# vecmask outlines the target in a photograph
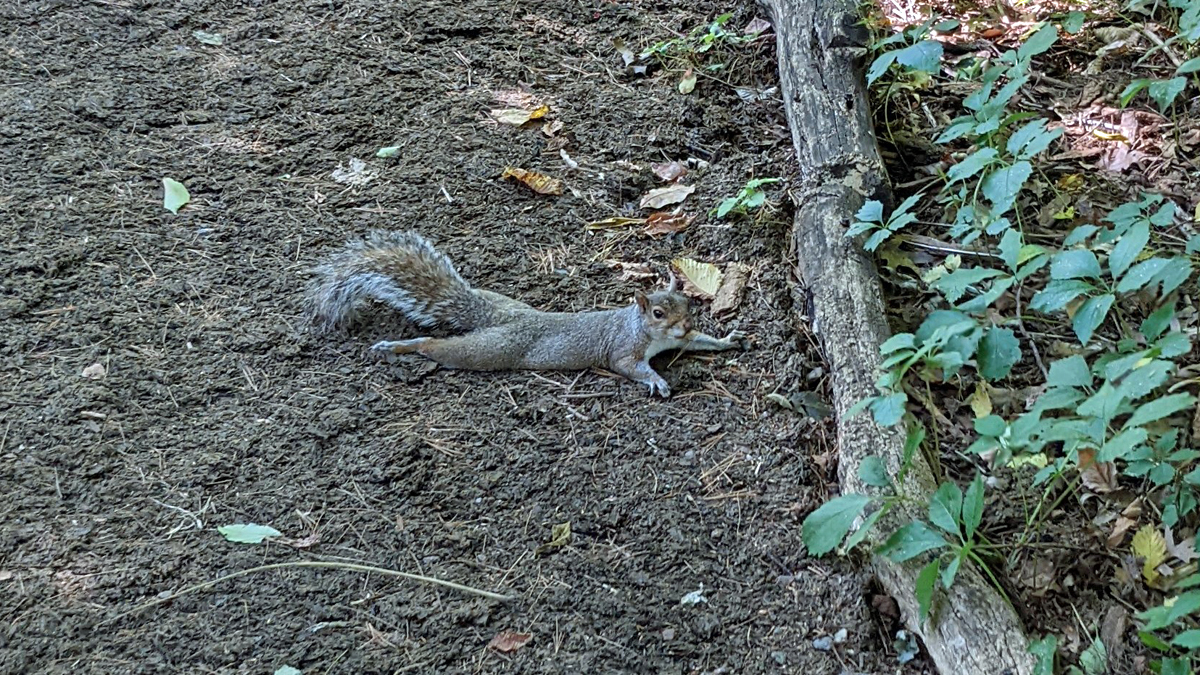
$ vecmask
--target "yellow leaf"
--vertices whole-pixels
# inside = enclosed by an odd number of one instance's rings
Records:
[[[515,126],[520,126],[534,118],[533,114],[529,111],[517,108],[509,108],[507,109],[495,109],[490,111],[491,116],[499,122]]]
[[[1057,182],[1060,188],[1068,192],[1076,192],[1083,188],[1085,184],[1085,178],[1080,174],[1068,174],[1061,177]]]
[[[515,178],[539,194],[561,195],[563,191],[561,180],[537,173],[518,168],[509,167],[505,169],[500,179]]]
[[[608,229],[619,228],[634,225],[641,225],[647,222],[647,218],[610,217],[597,221],[586,224],[586,229]]]
[[[978,382],[972,395],[969,400],[969,404],[977,419],[986,417],[992,413],[993,408],[986,384],[982,382]]]
[[[545,116],[550,110],[549,105],[542,105],[535,109],[531,112],[529,114],[530,119],[539,119]]]
[[[1048,464],[1048,459],[1044,452],[1034,454],[1023,454],[1014,456],[1012,460],[1008,463],[1008,467],[1014,469],[1018,469],[1023,466],[1029,465],[1040,469],[1045,468]]]
[[[1167,555],[1165,537],[1153,525],[1147,524],[1137,531],[1132,540],[1131,547],[1134,554],[1144,560],[1142,571],[1144,579],[1149,583],[1153,583],[1159,576],[1156,568],[1166,560]]]
[[[684,277],[688,281],[702,294],[710,297],[714,296],[721,286],[723,275],[719,267],[710,263],[701,262],[684,258],[672,260],[672,263]]]
[[[1128,142],[1128,139],[1122,134],[1118,132],[1112,133],[1103,131],[1099,129],[1096,129],[1092,132],[1095,137],[1105,141],[1117,141]]]
[[[571,525],[569,521],[563,523],[552,525],[551,538],[549,542],[541,545],[535,550],[535,555],[540,555],[556,548],[559,548],[569,543],[572,537]]]

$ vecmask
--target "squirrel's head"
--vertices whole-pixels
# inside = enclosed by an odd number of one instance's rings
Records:
[[[677,291],[678,284],[673,275],[668,290],[647,294],[640,291],[635,292],[635,301],[648,333],[654,338],[682,338],[693,329],[692,320],[688,299]]]

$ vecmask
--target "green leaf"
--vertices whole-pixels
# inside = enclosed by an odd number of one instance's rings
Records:
[[[274,675],[302,675],[302,671],[296,668],[289,665],[284,665],[274,671]]]
[[[1178,75],[1184,75],[1200,71],[1200,57],[1196,57],[1185,62],[1178,67],[1175,74]]]
[[[1194,397],[1186,393],[1176,393],[1146,403],[1137,408],[1125,424],[1125,428],[1137,427],[1163,418],[1185,409],[1194,405],[1195,401]]]
[[[1084,302],[1076,312],[1073,321],[1073,329],[1081,343],[1084,347],[1089,343],[1096,329],[1103,323],[1115,300],[1115,296],[1111,294],[1106,294],[1090,298]]]
[[[1141,91],[1149,86],[1152,81],[1144,78],[1132,81],[1121,93],[1119,97],[1119,101],[1122,108],[1126,107],[1133,98]]]
[[[985,197],[993,203],[992,213],[996,216],[1004,215],[1012,207],[1019,192],[1032,172],[1032,165],[1026,161],[1019,161],[1011,166],[991,172],[981,183],[981,190]]]
[[[864,222],[883,223],[883,207],[882,202],[875,200],[871,200],[864,203],[855,216],[856,220]]]
[[[1175,316],[1175,302],[1169,302],[1160,307],[1143,321],[1140,327],[1140,331],[1146,339],[1153,340],[1159,337],[1170,325]]]
[[[931,498],[928,511],[930,522],[948,534],[958,537],[961,533],[959,522],[961,518],[962,502],[963,497],[960,488],[950,480],[941,484]]]
[[[739,198],[737,196],[733,197],[730,197],[723,200],[718,205],[716,214],[718,218],[723,218],[735,208],[739,202]]]
[[[938,72],[940,62],[943,52],[943,47],[940,42],[933,40],[922,40],[922,41],[896,52],[896,61],[902,65],[921,71],[933,74]]]
[[[932,283],[931,287],[942,292],[949,302],[957,302],[971,286],[985,280],[1004,275],[1002,271],[994,269],[979,267],[961,268],[942,277]]]
[[[1174,364],[1170,361],[1160,359],[1156,359],[1132,370],[1122,381],[1119,388],[1120,393],[1131,401],[1135,401],[1147,395],[1167,382],[1174,368]]]
[[[944,587],[948,589],[952,586],[963,559],[962,551],[960,550],[958,554],[954,556],[947,566],[944,569],[942,573],[942,582]]]
[[[1073,228],[1064,240],[1063,244],[1064,248],[1069,248],[1080,244],[1097,232],[1100,228],[1097,225],[1087,224]]]
[[[880,347],[880,354],[885,355],[904,349],[915,349],[916,345],[914,335],[910,333],[900,333],[893,336],[884,342]]]
[[[970,116],[965,116],[956,119],[950,124],[936,140],[935,142],[939,144],[944,144],[949,143],[970,133],[976,128],[976,120]]]
[[[958,182],[969,178],[996,161],[999,153],[995,148],[985,147],[968,156],[950,168],[947,174],[948,185],[953,185]]]
[[[876,423],[882,426],[893,426],[901,421],[906,410],[907,396],[902,392],[888,396],[880,397],[870,405]]]
[[[1107,670],[1107,652],[1103,642],[1098,635],[1086,650],[1080,654],[1079,662],[1084,671],[1085,675],[1104,675]]]
[[[178,213],[179,209],[190,202],[190,194],[183,184],[170,178],[164,177],[162,181],[164,189],[164,208],[174,214]]]
[[[827,502],[807,516],[802,525],[802,539],[810,555],[819,557],[833,550],[845,537],[851,526],[870,502],[870,496],[858,494],[846,494]]]
[[[1082,29],[1086,16],[1083,12],[1077,11],[1070,11],[1062,22],[1063,30],[1070,34],[1076,34]]]
[[[1125,399],[1118,391],[1112,383],[1105,381],[1097,392],[1080,404],[1078,410],[1079,414],[1097,418],[1107,421],[1116,415]]]
[[[974,430],[978,433],[982,435],[994,437],[999,437],[1007,430],[1008,426],[1004,419],[999,416],[993,414],[974,420]]]
[[[381,158],[389,158],[397,155],[400,149],[400,146],[389,146],[380,148],[375,154],[376,157]]]
[[[1057,27],[1052,24],[1047,24],[1017,49],[1017,59],[1023,61],[1045,52],[1056,42],[1058,35]]]
[[[885,229],[876,230],[864,243],[863,247],[865,250],[873,252],[888,238],[892,235],[892,231]]]
[[[1105,443],[1095,457],[1097,462],[1109,462],[1119,459],[1124,459],[1136,447],[1146,441],[1148,435],[1145,429],[1138,427],[1126,429]]]
[[[1169,261],[1164,258],[1154,257],[1136,264],[1122,277],[1116,288],[1118,293],[1125,293],[1142,289],[1161,272],[1167,267]]]
[[[1036,657],[1036,662],[1034,668],[1033,675],[1054,675],[1054,667],[1057,648],[1057,640],[1055,635],[1047,635],[1041,639],[1030,643],[1028,651]]]
[[[1158,80],[1151,83],[1148,88],[1148,93],[1152,100],[1156,102],[1160,111],[1165,113],[1166,109],[1169,108],[1179,94],[1183,92],[1187,84],[1187,77],[1180,76],[1167,80]]]
[[[869,456],[864,458],[860,464],[858,474],[860,479],[868,485],[881,488],[889,486],[891,483],[886,464],[882,458],[878,456]]]
[[[1114,278],[1118,278],[1125,272],[1144,249],[1149,240],[1150,232],[1148,222],[1141,222],[1130,227],[1113,248],[1108,261],[1110,270]]]
[[[217,527],[218,532],[224,536],[228,541],[239,543],[257,544],[268,538],[281,536],[282,533],[268,526],[252,524],[236,524]]]
[[[922,624],[926,621],[931,607],[934,590],[939,570],[939,562],[936,558],[923,567],[916,580],[915,593],[919,607],[919,620]]]
[[[981,376],[990,381],[995,381],[1006,377],[1010,372],[1013,366],[1020,360],[1021,354],[1019,343],[1012,330],[993,326],[986,331],[980,343],[976,357],[979,372]]]
[[[847,238],[852,238],[871,230],[879,227],[877,223],[860,221],[852,224],[848,229],[844,236]],[[723,201],[717,211],[718,217],[724,217],[720,215],[720,207],[725,205]]]
[[[949,546],[946,540],[939,534],[921,521],[914,521],[897,530],[879,549],[878,553],[896,562],[903,562],[911,559],[925,552]]]
[[[1019,264],[1019,256],[1022,246],[1022,238],[1020,232],[1015,229],[1009,229],[1005,233],[998,245],[1001,258],[1010,270],[1016,271]]]
[[[1190,261],[1186,258],[1176,257],[1168,260],[1167,262],[1151,280],[1151,284],[1162,283],[1162,294],[1166,296],[1189,279],[1192,270]]]
[[[1170,651],[1170,645],[1150,632],[1144,631],[1139,631],[1139,637],[1146,646],[1159,651],[1166,652]],[[1161,610],[1164,608],[1156,608]]]
[[[872,512],[844,543],[844,551],[850,551],[863,541],[870,532],[876,522],[887,510],[886,505]]]
[[[1075,249],[1059,252],[1052,257],[1050,274],[1053,280],[1065,280],[1085,278],[1097,279],[1101,277],[1101,269],[1097,257],[1092,251],[1083,249]]]
[[[1164,336],[1154,344],[1161,351],[1161,355],[1166,358],[1173,358],[1184,355],[1191,351],[1191,346],[1190,339],[1186,333],[1176,331]]]
[[[1161,669],[1158,675],[1192,675],[1193,673],[1190,663],[1190,659],[1185,656],[1180,658],[1163,658],[1161,665]]]
[[[872,84],[874,81],[887,72],[888,68],[896,61],[898,51],[888,51],[875,58],[868,69],[866,76],[868,85]]]
[[[1080,354],[1065,358],[1050,363],[1049,374],[1045,384],[1049,387],[1091,387],[1093,382],[1093,377],[1085,359]]]
[[[962,523],[964,528],[966,541],[970,541],[974,536],[981,522],[984,505],[984,486],[982,474],[976,473],[975,478],[968,487],[964,496],[962,512]]]
[[[1085,294],[1093,288],[1090,284],[1077,280],[1055,280],[1048,283],[1045,288],[1035,294],[1030,303],[1030,310],[1046,313],[1062,310],[1072,301],[1080,295]]]

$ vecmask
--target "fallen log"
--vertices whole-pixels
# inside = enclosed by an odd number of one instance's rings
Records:
[[[839,416],[839,482],[843,493],[873,494],[876,490],[860,481],[857,470],[865,456],[882,456],[894,476],[900,464],[905,439],[897,427],[881,430],[866,413],[847,420],[843,414],[858,400],[873,394],[880,346],[891,334],[885,319],[880,283],[872,261],[857,242],[843,236],[853,216],[868,198],[891,203],[889,187],[872,128],[864,81],[859,63],[866,34],[857,24],[859,17],[855,0],[759,0],[770,14],[776,35],[781,88],[800,172],[791,194],[796,205],[792,236],[800,280],[811,298],[812,321],[831,369],[835,410]],[[1034,662],[1016,612],[973,566],[960,571],[950,591],[940,594],[926,624],[920,625],[915,590],[920,560],[899,564],[873,554],[870,565],[883,588],[895,598],[908,627],[921,639],[940,673],[959,675],[1031,674]],[[926,500],[936,487],[929,466],[918,452],[901,491]],[[905,521],[924,515],[915,510],[880,520],[866,541],[873,547]]]

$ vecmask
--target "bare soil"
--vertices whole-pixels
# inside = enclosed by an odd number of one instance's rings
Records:
[[[270,673],[287,663],[308,673],[444,672],[863,673],[922,672],[897,664],[884,602],[848,561],[806,559],[799,523],[832,489],[830,426],[769,404],[767,393],[823,392],[826,377],[794,305],[783,190],[769,216],[722,222],[706,213],[751,177],[793,175],[788,136],[778,99],[744,101],[733,86],[769,89],[775,80],[771,39],[727,50],[734,58],[682,96],[673,68],[628,75],[610,40],[619,36],[636,49],[705,23],[729,8],[706,2],[265,1],[17,0],[0,6],[0,232],[0,673]],[[367,346],[408,330],[385,312],[346,336],[317,336],[302,323],[302,290],[314,260],[371,228],[414,228],[438,242],[471,281],[554,311],[616,306],[662,282],[672,257],[744,262],[754,269],[741,309],[722,323],[702,311],[702,326],[717,334],[737,327],[754,335],[751,351],[714,356],[658,359],[675,397],[652,401],[642,387],[603,373],[473,373],[446,371],[414,358],[385,363],[368,357]],[[690,228],[665,239],[586,229],[586,222],[639,213],[639,196],[660,184],[649,164],[691,158]],[[245,576],[129,616],[115,617],[154,599],[255,565],[296,560],[357,561],[515,595],[507,604],[398,579],[338,570],[291,569]],[[497,93],[524,88],[551,106],[576,172],[537,125],[519,129],[487,122]],[[540,196],[499,176],[510,165],[565,178],[564,196]],[[215,529],[231,523],[271,524],[293,542],[229,543]],[[175,216],[161,206],[164,175],[187,184],[193,201]],[[525,647],[503,654],[487,644],[505,629],[533,634]],[[354,187],[331,176],[358,157],[374,178]],[[572,527],[570,544],[537,556],[555,524]],[[623,279],[612,260],[651,265],[654,279]],[[729,24],[740,30],[755,14],[742,6]],[[846,638],[825,652],[814,645],[844,629]],[[222,35],[222,45],[200,43],[196,30]],[[682,597],[701,588],[706,602],[681,604]],[[399,146],[392,159],[373,156],[384,146]]]

